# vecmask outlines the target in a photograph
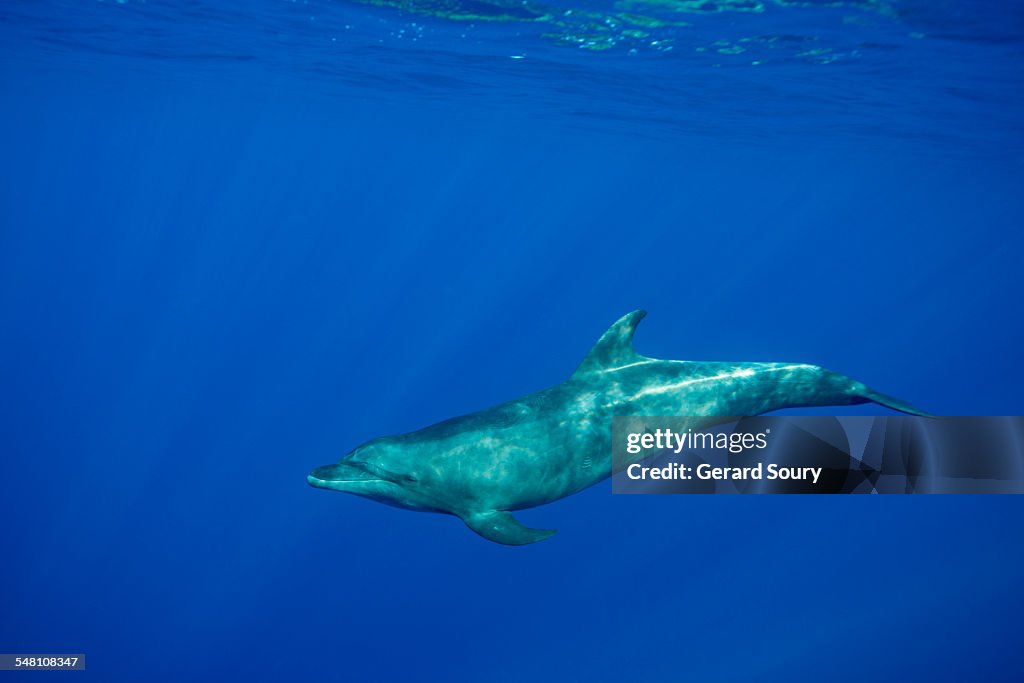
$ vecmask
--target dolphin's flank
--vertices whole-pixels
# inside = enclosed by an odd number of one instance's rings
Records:
[[[510,512],[562,499],[612,475],[611,423],[613,415],[658,415],[723,416],[754,415],[788,407],[844,405],[873,402],[910,414],[924,414],[906,403],[874,391],[859,382],[814,365],[787,363],[665,361],[644,357],[633,351],[632,336],[645,311],[635,311],[621,318],[604,333],[569,380],[539,392],[410,433],[374,439],[354,449],[338,463],[317,468],[307,478],[312,486],[350,493],[407,509],[458,515],[474,532],[492,541],[510,545],[524,545],[551,537],[556,531],[523,527]]]

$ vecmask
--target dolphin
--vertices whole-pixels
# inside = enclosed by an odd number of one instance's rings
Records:
[[[535,507],[572,495],[611,476],[622,464],[612,460],[612,416],[707,416],[709,425],[718,417],[756,415],[781,408],[876,403],[909,414],[926,415],[908,404],[875,391],[848,377],[811,364],[767,362],[703,362],[651,359],[635,352],[632,341],[637,325],[647,312],[639,309],[620,318],[600,338],[568,380],[547,389],[470,414],[453,418],[410,433],[373,439],[355,448],[337,463],[316,468],[307,478],[311,486],[349,493],[405,509],[455,515],[481,537],[505,545],[524,545],[550,538],[556,530],[528,528],[518,522],[510,512]]]

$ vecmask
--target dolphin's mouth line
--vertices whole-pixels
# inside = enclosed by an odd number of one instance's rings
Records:
[[[350,484],[366,484],[384,481],[380,476],[359,465],[343,461],[337,463],[316,468],[307,477],[307,482],[314,487],[339,490],[343,486]]]
[[[310,474],[307,478],[308,483],[316,487],[327,488],[329,484],[362,483],[387,481],[377,477],[349,478],[351,479],[339,478],[322,479]]]

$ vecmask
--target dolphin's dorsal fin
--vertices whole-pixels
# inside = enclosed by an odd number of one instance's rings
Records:
[[[640,321],[647,313],[643,310],[636,310],[624,316],[614,323],[600,338],[574,373],[574,378],[593,373],[621,367],[648,359],[635,352],[633,348],[632,341],[636,328]]]

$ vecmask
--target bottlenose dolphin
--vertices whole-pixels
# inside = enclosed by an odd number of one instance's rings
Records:
[[[924,415],[912,406],[877,392],[845,376],[810,364],[742,362],[737,363],[658,360],[641,356],[632,348],[633,333],[646,311],[638,310],[624,316],[607,330],[567,381],[521,398],[405,434],[374,439],[354,449],[338,463],[317,468],[307,477],[311,486],[350,493],[406,509],[452,514],[462,519],[470,529],[489,540],[508,545],[523,545],[549,538],[556,530],[532,529],[521,525],[509,512],[534,507],[563,498],[608,478],[613,472],[611,433],[613,416],[751,416],[786,407],[845,405],[874,402],[901,412]]]

